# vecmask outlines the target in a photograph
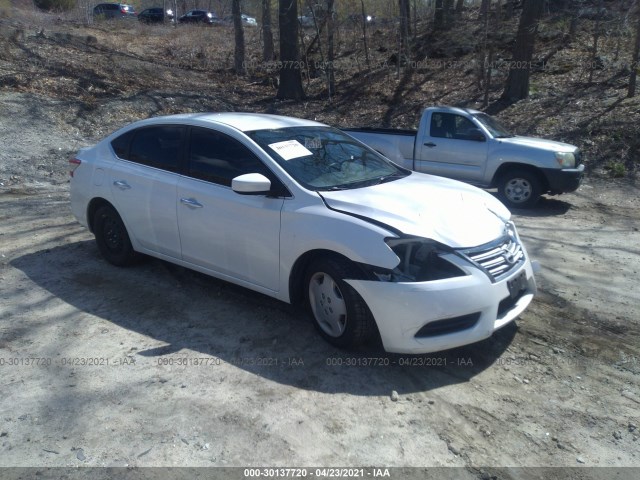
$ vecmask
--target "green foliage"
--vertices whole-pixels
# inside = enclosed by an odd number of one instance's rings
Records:
[[[605,168],[609,171],[611,176],[615,178],[620,178],[624,177],[626,173],[626,169],[624,163],[616,161],[611,161]]]
[[[11,13],[12,7],[10,0],[0,0],[0,18],[7,18],[9,17]]]
[[[51,11],[66,11],[70,10],[76,6],[76,0],[33,0],[36,7],[42,10]]]

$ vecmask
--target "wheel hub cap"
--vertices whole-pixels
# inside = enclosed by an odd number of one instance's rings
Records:
[[[335,281],[327,273],[317,272],[311,279],[309,286],[309,294],[311,309],[321,329],[327,334],[333,337],[339,337],[344,333],[346,326],[346,319],[347,315],[345,302],[341,292]]]
[[[526,201],[531,195],[531,191],[532,191],[530,183],[527,180],[520,178],[510,180],[508,183],[505,190],[506,195],[509,200],[515,203],[521,203]]]

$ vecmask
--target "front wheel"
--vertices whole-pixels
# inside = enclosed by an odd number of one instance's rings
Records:
[[[324,339],[331,344],[341,348],[352,348],[363,344],[370,340],[375,331],[375,325],[368,308],[365,302],[355,290],[343,280],[358,278],[358,273],[356,269],[345,262],[329,258],[313,261],[308,270],[305,278],[306,292],[306,299],[314,321],[315,326]]]
[[[531,172],[520,170],[516,170],[505,173],[501,178],[498,185],[498,194],[507,207],[512,208],[529,208],[535,205],[539,200],[541,193],[541,183],[537,175]]]

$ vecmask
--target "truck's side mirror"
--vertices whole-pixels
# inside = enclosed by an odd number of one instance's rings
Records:
[[[468,139],[472,141],[482,142],[486,142],[486,138],[484,134],[480,129],[476,128],[469,130],[468,137]]]

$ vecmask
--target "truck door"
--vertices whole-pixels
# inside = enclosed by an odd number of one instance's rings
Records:
[[[432,112],[430,121],[424,122],[427,131],[419,133],[419,138],[422,138],[422,145],[418,145],[419,154],[414,168],[418,171],[478,184],[482,183],[487,158],[488,144],[485,134],[470,120],[464,116],[459,114],[440,112]]]

